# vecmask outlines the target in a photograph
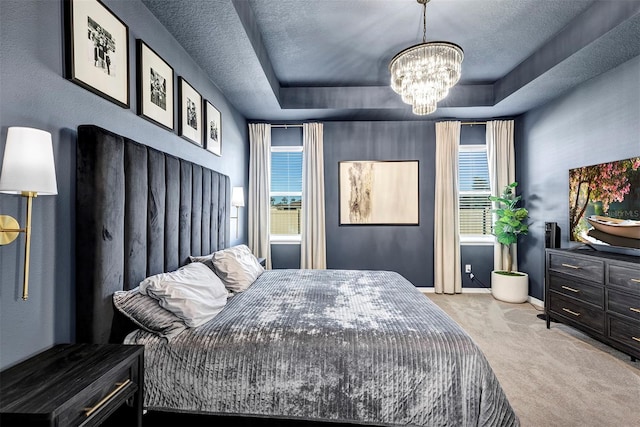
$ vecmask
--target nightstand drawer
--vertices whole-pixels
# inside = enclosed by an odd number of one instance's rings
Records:
[[[555,292],[551,291],[552,295],[550,305],[550,312],[558,314],[575,322],[590,328],[600,333],[604,333],[605,329],[604,324],[605,319],[603,310],[591,307],[586,304],[578,302]]]
[[[120,370],[103,377],[89,386],[81,393],[77,395],[68,402],[68,407],[59,415],[58,419],[61,426],[72,425],[96,425],[93,421],[96,417],[100,416],[103,411],[109,411],[112,407],[114,409],[122,405],[125,401],[136,393],[138,386],[135,378],[128,366],[126,369]]]
[[[634,294],[640,296],[640,268],[632,268],[615,265],[609,265],[609,277],[608,286],[618,287]]]
[[[631,295],[609,290],[608,289],[607,310],[617,313],[635,320],[640,321],[640,297],[636,297]]]
[[[597,286],[573,279],[573,280],[568,279],[563,276],[550,275],[549,280],[549,288],[561,294],[593,304],[601,308],[604,308],[604,288],[601,286]]]
[[[609,316],[609,334],[610,338],[636,350],[640,353],[640,322],[622,320],[616,317]]]
[[[553,271],[575,277],[584,279],[598,283],[602,283],[604,279],[604,262],[594,258],[586,258],[569,256],[551,253],[549,257],[549,264],[548,268]]]

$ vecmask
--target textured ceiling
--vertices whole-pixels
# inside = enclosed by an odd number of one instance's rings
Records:
[[[257,120],[429,120],[442,117],[481,118],[513,116],[545,103],[567,90],[640,54],[640,0],[431,0],[427,5],[427,40],[446,40],[460,45],[465,53],[461,80],[432,116],[415,116],[389,87],[388,62],[401,50],[422,40],[422,7],[414,0],[143,0],[143,2],[211,78],[233,105],[247,118]]]

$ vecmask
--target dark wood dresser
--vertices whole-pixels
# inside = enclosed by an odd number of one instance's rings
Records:
[[[0,372],[0,423],[1,427],[16,426],[93,426],[102,424],[108,417],[127,402],[131,404],[130,425],[142,426],[142,405],[144,376],[143,361],[143,346],[108,344],[103,345],[91,344],[63,344],[56,346],[12,367]]]
[[[546,267],[545,310],[548,329],[552,319],[570,325],[611,346],[630,355],[633,361],[640,357],[640,258],[636,257],[586,249],[546,249]]]

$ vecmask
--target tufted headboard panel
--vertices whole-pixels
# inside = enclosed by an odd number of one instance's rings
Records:
[[[193,163],[172,156],[92,125],[78,126],[76,186],[76,342],[105,343],[113,340],[112,327],[114,316],[111,296],[115,291],[135,288],[147,276],[176,269],[188,262],[188,256],[206,254],[228,247],[229,231],[230,180],[227,176]]]

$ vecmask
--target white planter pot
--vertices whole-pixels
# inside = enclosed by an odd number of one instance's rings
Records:
[[[499,274],[495,271],[492,271],[491,276],[491,291],[494,298],[504,302],[515,303],[522,303],[527,301],[528,297],[528,274],[518,272],[519,276],[515,276]]]

